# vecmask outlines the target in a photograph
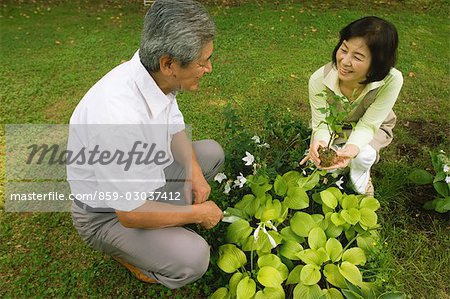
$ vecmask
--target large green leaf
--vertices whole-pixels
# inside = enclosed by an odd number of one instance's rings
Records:
[[[331,238],[327,240],[326,245],[326,251],[331,261],[334,262],[338,261],[341,259],[341,255],[343,250],[342,244],[336,239],[335,238]]]
[[[297,182],[298,186],[303,188],[303,189],[307,191],[311,190],[319,183],[320,179],[320,174],[317,172],[313,172],[310,176],[306,177],[299,178]]]
[[[291,260],[299,260],[298,253],[303,250],[303,247],[298,242],[289,240],[287,241],[286,241],[281,245],[280,252],[281,255]]]
[[[440,213],[445,213],[449,211],[450,211],[450,197],[445,197],[447,198],[441,198],[436,201],[435,207],[435,211],[439,212]]]
[[[287,267],[284,263],[283,264],[279,257],[273,254],[265,254],[267,255],[260,256],[258,259],[258,267],[261,268],[267,266],[273,267],[279,271],[284,281],[288,276],[289,271]]]
[[[335,209],[338,203],[337,199],[334,195],[333,193],[328,190],[324,190],[320,192],[320,194],[323,204],[324,204],[330,208],[333,209]]]
[[[301,175],[299,172],[295,171],[289,171],[282,176],[286,182],[287,182],[289,186],[298,186],[297,182],[300,177],[301,179]]]
[[[327,239],[325,233],[321,228],[317,227],[314,228],[310,230],[308,237],[308,243],[311,249],[317,249],[323,247],[325,247],[326,241]]]
[[[208,298],[213,299],[231,299],[231,297],[227,288],[223,287],[222,287],[218,289]]]
[[[362,276],[359,269],[354,265],[349,262],[345,261],[338,267],[339,271],[342,275],[342,276],[353,284],[358,286],[362,285]]]
[[[265,177],[260,175],[256,176],[251,175],[247,177],[252,191],[256,196],[257,197],[264,197],[266,192],[270,190],[273,186],[269,184],[269,179]]]
[[[434,182],[433,185],[435,189],[442,197],[446,197],[450,195],[449,192],[449,184],[448,184],[444,182]]]
[[[242,251],[233,244],[226,244],[219,247],[219,258],[217,264],[224,272],[228,273],[232,273],[247,263],[247,258],[243,251]]]
[[[298,265],[292,269],[288,276],[286,283],[286,285],[292,284],[296,284],[300,282],[300,275],[301,271],[304,266],[305,265]]]
[[[352,194],[353,195],[344,195],[342,201],[342,208],[346,210],[359,207],[358,206],[358,198],[356,195]]]
[[[323,205],[322,199],[321,198],[320,193],[316,193],[318,192],[311,194],[311,197],[313,200],[315,202],[329,210],[330,208],[326,207],[328,206]],[[323,213],[326,214],[326,212]]]
[[[387,292],[382,294],[377,298],[380,299],[406,299],[406,294],[402,292]]]
[[[334,196],[338,201],[340,204],[342,201],[343,195],[341,191],[336,187],[330,187],[325,190],[327,190],[333,194]]]
[[[343,288],[347,288],[347,284],[344,277],[340,272],[338,266],[334,264],[326,264],[323,271],[325,277],[327,281],[333,285],[342,289]]]
[[[226,241],[230,243],[233,243],[241,245],[248,237],[251,233],[253,229],[249,225],[248,221],[241,219],[234,222],[230,225],[229,226],[226,233]]]
[[[272,248],[273,248],[267,235],[261,230],[259,233],[259,237],[256,243],[256,249],[258,252],[258,254],[263,253],[267,253],[271,252]],[[278,232],[271,230],[267,232],[273,239],[277,245],[281,243],[282,238],[279,234]]]
[[[338,290],[334,288],[328,288],[330,289],[325,289],[323,290],[323,294],[321,298],[319,299],[344,299],[344,298],[341,292]]]
[[[247,276],[248,277],[245,277],[239,282],[237,286],[237,290],[236,295],[237,293],[237,299],[249,299],[253,297],[256,291],[256,284],[254,280]]]
[[[298,209],[296,210],[308,208],[309,204],[309,198],[306,192],[303,188],[299,187],[292,187],[288,189],[286,198],[284,200],[286,206],[292,209]]]
[[[351,263],[355,265],[364,265],[366,262],[366,256],[362,248],[357,247],[353,247],[353,248],[348,249],[343,253],[342,257],[342,261],[346,261]]]
[[[375,247],[377,243],[377,241],[374,237],[370,235],[366,235],[362,236],[361,235],[356,238],[358,247],[366,251],[367,252],[371,252]]]
[[[236,296],[237,292],[237,287],[238,283],[243,279],[241,278],[245,277],[244,274],[240,273],[241,272],[237,272],[233,274],[229,281],[229,291],[231,296],[234,297]]]
[[[286,193],[288,189],[288,186],[286,181],[282,176],[278,175],[277,176],[274,183],[274,189],[275,193],[279,196],[284,196]]]
[[[286,226],[288,227],[284,227],[280,232],[281,235],[285,241],[291,241],[301,243],[302,243],[306,240],[302,237],[301,237],[294,233],[290,227],[291,226]]]
[[[340,213],[341,217],[348,223],[354,225],[360,221],[360,212],[358,209],[354,208],[350,208],[349,210],[342,210]]]
[[[300,282],[294,289],[293,294],[293,298],[296,299],[319,299],[323,293],[321,289],[317,284],[309,286],[310,285],[304,285]]]
[[[280,213],[273,207],[271,208],[267,208],[269,209],[264,210],[261,216],[261,221],[264,222],[271,220],[273,220],[277,219],[280,215]]]
[[[332,223],[336,226],[340,226],[346,223],[345,218],[344,220],[340,214],[340,213],[333,212],[330,218],[330,219]]]
[[[342,291],[345,296],[345,298],[350,299],[365,299],[364,297],[357,293],[353,291],[344,289]]]
[[[332,223],[330,223],[325,231],[326,234],[328,238],[336,238],[340,236],[342,234],[343,228],[342,226],[337,226]]]
[[[372,228],[376,226],[377,224],[377,214],[372,210],[367,208],[363,208],[359,211],[360,213],[360,221],[359,219],[360,224],[366,226],[364,227]]]
[[[271,220],[275,220],[281,216],[282,206],[280,201],[276,199],[274,200],[267,200],[265,207],[265,209],[262,213],[261,216],[261,221],[264,222]]]
[[[259,207],[260,203],[260,199],[255,197],[253,194],[247,194],[243,196],[243,197],[239,202],[235,204],[235,208],[239,209],[243,211],[250,216],[254,216]]]
[[[283,281],[282,275],[278,270],[273,267],[267,266],[263,266],[265,267],[260,268],[257,275],[257,279],[263,286],[268,287],[280,287]]]
[[[313,264],[306,264],[302,269],[300,275],[300,281],[305,285],[313,285],[318,283],[321,278],[321,276],[320,267]]]
[[[433,181],[433,176],[427,171],[420,169],[416,169],[409,174],[408,179],[412,182],[416,184],[422,185],[431,184]]]
[[[246,219],[248,218],[247,214],[243,211],[239,209],[231,207],[229,207],[224,211],[224,215],[227,216],[234,216],[242,219]]]
[[[438,171],[435,176],[433,182],[434,183],[440,181],[445,181],[445,179],[447,175],[444,171]]]
[[[284,299],[285,297],[285,293],[283,288],[282,287],[276,288],[271,287],[267,287],[262,290],[261,290],[256,293],[254,298],[257,299]]]
[[[361,201],[359,207],[362,208],[367,208],[373,211],[375,211],[379,209],[380,205],[379,201],[376,199],[372,197],[364,197]]]
[[[308,235],[312,228],[316,227],[316,224],[313,219],[311,215],[303,212],[296,212],[290,221],[290,226],[292,230],[296,234],[302,237],[308,237]]]
[[[323,262],[321,257],[319,253],[315,250],[311,249],[306,249],[300,252],[299,251],[298,257],[306,264],[314,264],[318,266],[320,266],[322,263]]]
[[[257,249],[257,246],[253,235],[248,236],[245,241],[244,239],[242,242],[242,250],[245,251],[252,251]]]

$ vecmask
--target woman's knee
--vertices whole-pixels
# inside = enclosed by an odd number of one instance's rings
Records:
[[[353,168],[360,169],[367,169],[371,167],[375,162],[377,157],[377,154],[375,150],[369,145],[367,145],[367,146],[363,148],[357,156],[353,159],[352,164]]]

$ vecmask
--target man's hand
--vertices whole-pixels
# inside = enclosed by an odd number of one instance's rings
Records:
[[[300,166],[301,165],[305,164],[308,160],[312,160],[318,168],[321,162],[319,158],[319,155],[318,150],[319,146],[326,147],[327,145],[327,143],[326,142],[322,140],[318,140],[318,141],[313,140],[310,145],[309,152],[300,162]]]
[[[200,167],[196,168],[193,168],[192,175],[192,191],[194,195],[194,204],[200,204],[205,202],[208,198],[211,191],[211,187],[210,186],[204,177],[202,172],[201,171]]]
[[[200,221],[199,224],[206,229],[210,229],[216,225],[222,218],[223,217],[223,213],[213,201],[205,201],[205,202],[193,206],[193,210],[194,209],[199,213],[199,217]]]

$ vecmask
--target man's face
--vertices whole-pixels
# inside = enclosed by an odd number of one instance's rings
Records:
[[[201,52],[200,58],[190,63],[186,67],[181,67],[179,62],[175,62],[173,67],[174,85],[174,90],[194,91],[199,88],[199,81],[202,76],[206,73],[212,73],[212,65],[210,60],[212,55],[213,49],[213,42],[211,41],[204,46]]]

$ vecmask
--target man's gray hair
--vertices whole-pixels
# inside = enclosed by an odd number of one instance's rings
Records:
[[[185,66],[200,57],[201,51],[206,44],[214,39],[215,31],[215,26],[212,19],[204,7],[196,1],[190,0],[156,0],[151,7],[145,16],[144,25],[139,53],[140,59],[142,63],[149,72],[156,72],[160,70],[159,58],[166,54],[179,61],[181,66]]]

